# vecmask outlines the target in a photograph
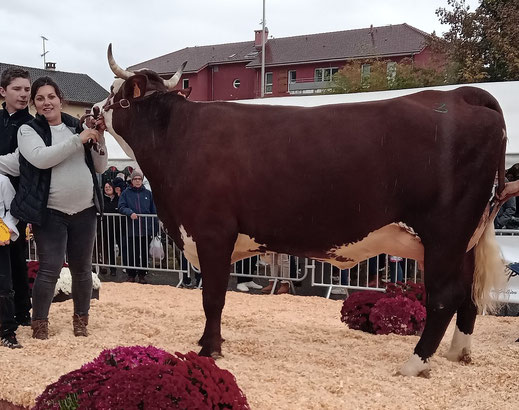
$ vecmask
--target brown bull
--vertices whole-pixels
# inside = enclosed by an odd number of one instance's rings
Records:
[[[231,262],[266,251],[274,251],[327,261],[341,268],[351,267],[370,256],[385,253],[414,258],[424,263],[427,294],[427,320],[425,329],[411,357],[399,371],[406,375],[426,374],[429,370],[428,360],[435,352],[453,315],[457,312],[457,326],[448,356],[452,360],[468,360],[472,334],[478,306],[482,306],[501,265],[490,221],[498,208],[489,206],[495,175],[499,170],[499,190],[503,188],[505,136],[505,124],[499,104],[490,94],[478,88],[462,87],[449,92],[427,91],[384,101],[329,105],[312,108],[247,105],[223,102],[203,103],[190,102],[172,91],[181,76],[181,69],[167,82],[148,69],[132,73],[121,69],[114,61],[109,46],[109,62],[114,73],[119,76],[104,107],[104,115],[109,130],[130,156],[136,158],[151,183],[160,218],[189,261],[203,271],[203,304],[206,317],[205,329],[200,341],[202,355],[221,355],[221,321]],[[491,258],[477,257],[490,250]]]

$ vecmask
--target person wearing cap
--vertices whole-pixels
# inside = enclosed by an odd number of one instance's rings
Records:
[[[148,214],[156,215],[156,210],[151,190],[146,189],[143,185],[143,175],[141,171],[136,169],[130,175],[132,185],[122,192],[120,197],[118,206],[120,213],[127,216],[127,227],[128,231],[123,244],[123,263],[127,266],[128,282],[135,282],[137,275],[139,283],[147,283],[146,279],[148,263],[148,248],[150,239],[158,233],[158,221],[156,216],[150,217],[143,216]]]
[[[120,197],[122,193],[127,187],[127,185],[123,178],[119,177],[117,177],[113,179],[112,184],[114,188],[115,192],[118,197]]]

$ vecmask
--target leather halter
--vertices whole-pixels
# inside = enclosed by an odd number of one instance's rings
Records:
[[[119,108],[126,109],[130,107],[130,101],[127,99],[122,99],[112,104],[108,104],[108,100],[110,99],[107,99],[107,105],[106,103],[104,107],[103,105],[103,111],[106,112],[111,109]]]

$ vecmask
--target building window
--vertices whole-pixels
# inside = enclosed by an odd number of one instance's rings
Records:
[[[233,82],[233,87],[237,89],[238,88],[240,87],[240,81],[239,79],[235,79]]]
[[[387,76],[388,84],[390,85],[394,83],[396,76],[397,67],[397,63],[395,62],[388,62],[387,65]]]
[[[265,73],[265,93],[268,94],[272,94],[273,90],[273,74],[272,72],[269,72]]]
[[[291,84],[296,83],[296,70],[289,70],[288,73],[288,83]]]
[[[314,81],[316,82],[331,81],[333,80],[333,76],[337,73],[339,69],[336,67],[333,67],[329,68],[319,68],[315,69],[314,76]]]
[[[182,82],[182,88],[184,89],[189,88],[189,79],[183,79]]]
[[[370,64],[362,64],[361,67],[361,80],[364,81],[369,79],[370,75]]]
[[[370,71],[370,64],[362,64],[361,67],[361,85],[364,89],[365,88],[369,87]]]

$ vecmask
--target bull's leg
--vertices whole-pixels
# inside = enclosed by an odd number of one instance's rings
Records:
[[[457,311],[456,328],[454,332],[450,348],[446,355],[447,360],[463,362],[467,364],[471,362],[471,343],[472,335],[477,314],[477,308],[472,299],[472,285],[475,266],[474,257],[474,251],[472,250],[465,255],[463,266],[463,278],[465,282],[465,298]]]
[[[234,240],[230,240],[223,241],[221,237],[217,242],[209,241],[197,242],[197,250],[202,274],[203,286],[202,290],[203,302],[203,306],[206,318],[206,322],[204,332],[198,343],[203,347],[199,353],[202,356],[211,356],[215,358],[221,356],[221,345],[223,340],[221,336],[221,319],[222,311],[224,306],[230,271],[229,270],[231,255],[234,245]]]
[[[429,359],[436,351],[454,314],[465,297],[465,292],[460,280],[460,273],[462,265],[462,255],[456,259],[454,255],[440,252],[436,253],[428,252],[425,256],[425,282],[427,294],[426,312],[427,316],[424,330],[413,354],[401,368],[399,374],[407,376],[418,376],[429,377],[430,369]]]

